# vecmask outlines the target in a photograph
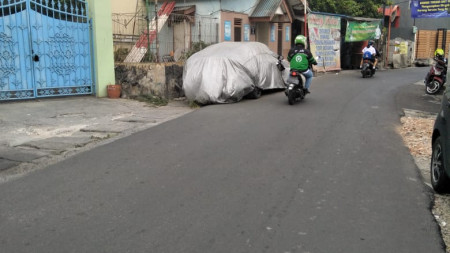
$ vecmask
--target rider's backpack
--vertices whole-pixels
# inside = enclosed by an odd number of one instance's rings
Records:
[[[372,59],[372,55],[370,51],[365,51],[363,54],[363,59]]]

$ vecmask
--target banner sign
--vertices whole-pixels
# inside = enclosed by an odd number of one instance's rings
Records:
[[[380,38],[381,32],[380,25],[381,27],[381,21],[363,22],[352,21],[348,21],[346,31],[345,42],[354,42],[378,39]]]
[[[291,27],[287,26],[285,28],[285,40],[286,42],[290,42],[290,28]]]
[[[309,37],[310,45],[310,50],[314,56],[318,56],[322,57],[318,60],[318,65],[314,67],[319,71],[340,70],[340,45],[341,35],[340,31],[341,25],[341,18],[339,17],[315,14],[309,14],[308,17]]]
[[[231,41],[231,21],[225,21],[224,24],[224,40],[227,41]]]
[[[250,39],[250,25],[248,24],[244,24],[244,41],[249,41]]]
[[[414,18],[437,18],[450,17],[450,0],[412,0],[411,3],[411,17]]]
[[[276,29],[275,24],[272,24],[270,30],[270,40],[271,42],[275,42],[275,31]]]

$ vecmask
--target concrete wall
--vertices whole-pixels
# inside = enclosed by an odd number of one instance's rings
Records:
[[[231,41],[235,41],[236,35],[234,30],[235,24],[234,19],[240,19],[242,20],[241,29],[241,35],[240,33],[241,40],[239,41],[244,41],[244,25],[248,25],[251,27],[250,21],[249,20],[248,15],[240,13],[232,12],[221,12],[221,21],[220,25],[221,29],[219,30],[223,31],[220,34],[220,41],[224,41],[225,34],[224,31],[225,21],[230,21],[231,23]],[[249,41],[255,41],[255,36],[250,33],[249,37]]]
[[[264,44],[269,45],[270,35],[270,27],[269,23],[257,23],[256,26],[256,41],[260,42]]]
[[[107,97],[106,85],[115,83],[114,72],[114,63],[113,46],[112,31],[111,8],[111,0],[88,0],[89,8],[89,15],[93,21],[93,34],[94,50],[93,54],[94,60],[94,67],[96,80],[96,87],[95,92],[97,97]]]
[[[121,63],[117,63],[115,69],[116,83],[121,84],[122,88],[122,98],[131,98],[143,95],[150,95],[170,99],[183,97],[184,93],[182,89],[182,85],[183,63],[137,63],[133,64]]]
[[[130,35],[135,34],[135,35],[140,33],[138,25],[138,21],[134,14],[138,11],[140,16],[145,14],[145,0],[131,0],[127,1],[121,0],[111,0],[111,12],[113,15],[114,20],[113,27],[113,34],[125,34]]]
[[[262,26],[259,30],[263,35],[262,37],[267,40],[267,44],[270,49],[274,52],[278,54],[280,54],[285,58],[287,58],[287,55],[291,47],[291,41],[296,38],[291,38],[291,33],[292,25],[290,24],[282,24],[281,33],[281,37],[279,33],[278,23],[270,23],[266,26]],[[286,39],[286,27],[289,27],[289,39],[287,42]],[[278,42],[280,39],[282,48],[281,52],[278,52]],[[273,28],[274,30],[274,35],[275,41],[271,40],[272,35],[271,34]],[[274,28],[271,27],[274,26]],[[263,30],[266,29],[268,30]]]

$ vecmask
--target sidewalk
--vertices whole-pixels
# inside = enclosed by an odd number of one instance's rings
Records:
[[[0,182],[59,161],[69,156],[112,141],[183,115],[194,110],[190,108],[187,101],[172,101],[166,106],[156,107],[150,104],[127,99],[119,99],[97,98],[90,96],[53,98],[0,103]]]

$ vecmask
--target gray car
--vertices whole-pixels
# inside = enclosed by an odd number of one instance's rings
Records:
[[[289,69],[281,71],[277,68],[278,59],[278,55],[270,50],[267,46],[259,42],[224,42],[212,45],[196,53],[189,58],[185,64],[183,74],[183,89],[187,98],[192,101],[195,101],[201,104],[226,103],[232,103],[240,101],[245,96],[250,95],[251,98],[258,98],[263,90],[278,89],[285,89],[285,82],[289,76]],[[289,68],[289,64],[287,61],[283,61],[284,68]]]
[[[432,152],[430,169],[431,175],[431,183],[434,190],[439,193],[444,193],[449,192],[450,186],[450,88],[446,87],[442,98],[441,109],[435,121],[433,130],[432,141]]]

